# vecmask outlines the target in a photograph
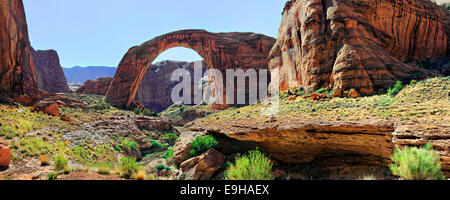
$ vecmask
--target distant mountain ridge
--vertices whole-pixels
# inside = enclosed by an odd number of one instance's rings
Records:
[[[91,66],[85,67],[75,66],[77,67],[69,68],[63,68],[66,78],[68,82],[74,82],[83,83],[87,81],[88,80],[95,80],[102,77],[114,77],[116,71],[116,67],[98,66]]]

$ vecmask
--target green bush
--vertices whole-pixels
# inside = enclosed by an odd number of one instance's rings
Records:
[[[178,138],[178,136],[176,134],[172,133],[168,133],[163,136],[165,141],[169,143],[171,142],[175,142]]]
[[[136,108],[132,111],[137,115],[139,115],[141,112],[142,111],[138,108]]]
[[[138,144],[134,141],[127,140],[123,140],[121,144],[121,149],[128,150],[128,151],[132,150],[136,150],[138,148]]]
[[[48,176],[48,180],[56,180],[58,176],[59,175],[54,173],[50,173],[46,176]]]
[[[164,148],[168,146],[166,144],[162,144],[159,142],[155,140],[151,140],[152,147],[156,149]]]
[[[388,89],[388,95],[392,97],[393,97],[398,94],[403,87],[403,85],[401,81],[397,81],[395,85],[394,84],[393,88]]]
[[[431,144],[427,144],[426,146],[420,149],[416,148],[405,147],[403,150],[397,149],[392,159],[394,163],[390,165],[391,170],[393,174],[402,178],[406,180],[443,180],[444,176],[441,170],[441,165],[440,158],[436,151],[434,151]]]
[[[120,162],[119,163],[118,168],[120,173],[123,178],[131,178],[134,174],[138,172],[140,167],[136,161],[136,158],[130,157],[122,157]]]
[[[106,110],[111,109],[111,106],[108,104],[103,102],[103,103],[96,104],[96,105],[92,107],[92,109],[97,110]]]
[[[208,136],[201,137],[197,137],[191,144],[191,148],[190,153],[191,156],[196,156],[200,155],[205,152],[212,148],[216,147],[218,144],[217,140],[212,136],[208,135]]]
[[[161,170],[170,171],[171,169],[171,168],[162,164],[160,164],[156,166],[157,171],[163,171]]]
[[[68,170],[68,160],[64,157],[65,156],[61,154],[57,154],[54,159],[55,165],[55,169],[58,171],[63,171],[67,172]]]
[[[264,154],[257,150],[252,150],[254,151],[249,151],[248,155],[240,156],[242,155],[237,155],[236,159],[235,164],[229,163],[229,167],[225,173],[225,177],[229,180],[269,180],[273,179],[271,172],[272,170],[272,165],[270,159],[264,156]]]
[[[162,157],[162,158],[167,159],[172,159],[173,157],[173,151],[174,153],[173,148],[171,148],[167,150]]]

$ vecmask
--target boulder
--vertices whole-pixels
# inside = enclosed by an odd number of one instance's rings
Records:
[[[173,158],[175,163],[179,164],[183,162],[191,157],[189,153],[189,152],[191,148],[191,142],[195,140],[195,138],[201,136],[205,136],[205,132],[186,131],[182,131],[181,135],[180,135],[175,144],[173,148],[174,153],[173,154]]]
[[[184,162],[180,166],[182,173],[180,179],[189,180],[209,180],[217,171],[223,164],[226,158],[219,152],[213,148],[201,155],[190,159]]]
[[[58,103],[57,103],[53,101],[48,101],[42,100],[35,104],[31,109],[32,112],[39,112],[41,111],[46,114],[54,116],[59,116],[59,107]]]
[[[0,139],[0,167],[8,167],[11,161],[11,149],[6,142]]]
[[[418,66],[421,61],[430,61],[449,56],[450,38],[450,13],[432,2],[420,0],[401,1],[379,0],[375,1],[365,0],[291,0],[286,3],[281,24],[276,42],[269,54],[269,69],[272,75],[272,80],[276,79],[278,74],[281,90],[302,86],[309,92],[329,87],[343,95],[352,88],[362,96],[377,93],[383,93],[398,80],[422,79],[431,76],[439,75],[431,70]],[[278,69],[279,74],[275,73]]]

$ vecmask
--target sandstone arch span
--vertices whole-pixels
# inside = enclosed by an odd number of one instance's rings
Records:
[[[114,78],[106,95],[106,101],[114,106],[124,108],[129,108],[133,101],[140,83],[143,78],[146,71],[151,65],[154,60],[163,52],[171,48],[178,47],[184,47],[196,51],[204,60],[209,67],[223,71],[233,68],[250,69],[256,69],[267,68],[268,63],[267,58],[269,52],[275,42],[275,39],[261,34],[232,32],[230,33],[213,33],[203,30],[182,30],[163,35],[155,38],[144,43],[139,46],[132,47],[121,60]]]

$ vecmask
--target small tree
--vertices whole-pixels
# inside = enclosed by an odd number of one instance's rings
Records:
[[[270,159],[264,156],[264,154],[257,150],[252,150],[254,151],[249,151],[248,155],[243,155],[245,156],[238,155],[236,158],[235,164],[229,163],[229,167],[225,173],[225,177],[229,180],[272,180],[273,178],[271,173],[272,169],[272,165]]]
[[[393,174],[402,178],[406,180],[443,180],[444,176],[441,170],[441,165],[440,158],[436,151],[434,151],[431,144],[427,144],[426,146],[420,149],[413,147],[414,148],[405,147],[403,150],[397,149],[392,159],[394,163],[390,165],[391,170]]]
[[[401,81],[397,81],[395,85],[394,84],[393,88],[388,89],[388,95],[392,97],[393,97],[398,94],[401,90],[402,88],[403,90],[403,85]]]

